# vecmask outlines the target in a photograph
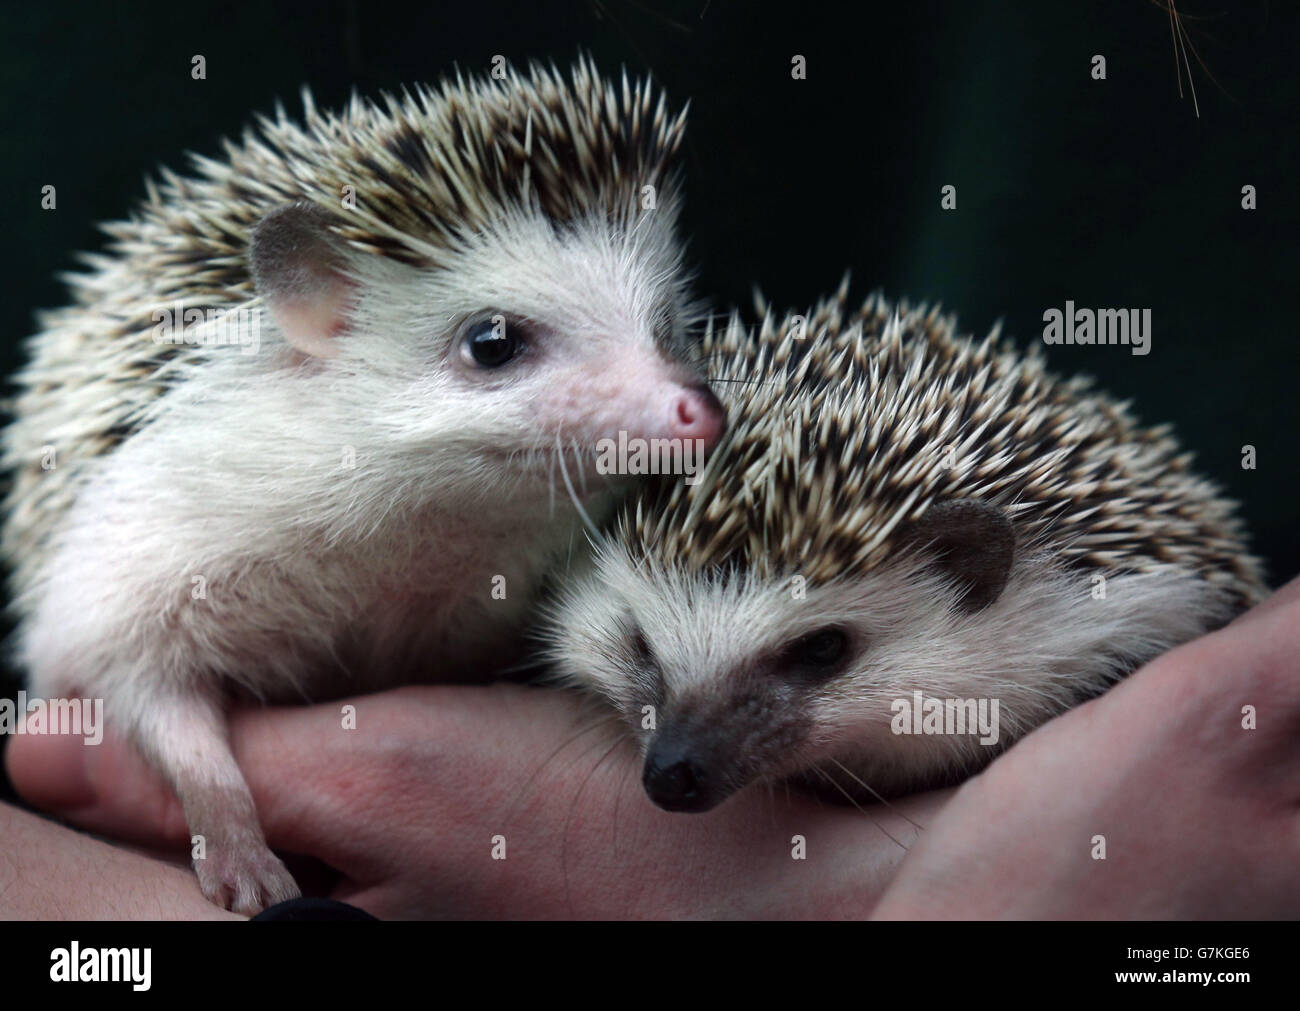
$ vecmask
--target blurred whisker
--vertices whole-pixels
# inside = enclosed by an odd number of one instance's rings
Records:
[[[906,852],[908,848],[879,823],[847,790],[827,772],[818,766],[813,766],[813,770],[844,796],[849,803],[870,820],[874,826],[893,842]]]
[[[830,759],[841,771],[873,796],[879,802],[893,811],[919,831],[924,831],[924,827],[915,821],[892,804],[873,788],[836,759]]]

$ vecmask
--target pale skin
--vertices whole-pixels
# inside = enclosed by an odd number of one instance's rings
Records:
[[[888,809],[831,808],[783,791],[748,790],[706,815],[667,814],[652,807],[641,792],[638,756],[599,709],[563,693],[520,686],[406,688],[357,700],[357,730],[341,729],[340,705],[236,712],[231,722],[232,744],[275,848],[316,856],[344,874],[333,895],[381,916],[486,918],[767,917],[1253,918],[1296,915],[1300,892],[1300,579],[1227,628],[1164,655],[1114,690],[1037,730],[960,790],[913,796]],[[204,901],[185,869],[91,839],[11,808],[0,812],[0,917],[230,917]],[[15,737],[8,748],[9,771],[24,797],[82,827],[149,847],[179,849],[187,836],[179,805],[150,769],[118,740],[91,749],[67,738]],[[1242,706],[1254,706],[1257,730],[1242,729]],[[793,859],[795,835],[806,839],[806,860]],[[492,859],[496,836],[505,837],[506,860]],[[1105,836],[1106,859],[1095,859],[1097,836]]]
[[[766,917],[786,915],[852,915],[879,894],[904,852],[867,817],[802,798],[756,791],[707,816],[687,817],[655,809],[641,793],[635,750],[600,709],[562,692],[505,686],[406,688],[356,700],[357,730],[341,730],[340,705],[239,712],[231,722],[233,749],[248,778],[272,847],[317,856],[347,876],[333,895],[384,917]],[[93,749],[24,737],[10,742],[9,771],[27,798],[95,831],[149,845],[182,843],[188,836],[179,804],[144,762],[117,741]],[[872,816],[905,846],[915,841],[916,831],[902,816],[885,813]],[[918,796],[904,806],[910,817],[924,824],[939,800]],[[792,860],[795,835],[807,838],[807,860]],[[505,836],[506,860],[492,859],[496,836]],[[789,906],[791,886],[807,905]],[[844,851],[858,854],[852,862],[836,859]]]
[[[874,912],[877,917],[1232,919],[1295,918],[1300,908],[1300,580],[1294,580],[1231,625],[1160,657],[1115,690],[1034,732],[958,793],[908,857]],[[1093,859],[1094,835],[1106,838],[1106,860]],[[1253,707],[1256,730],[1243,728],[1245,706]]]

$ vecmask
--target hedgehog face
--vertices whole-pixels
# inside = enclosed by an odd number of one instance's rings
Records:
[[[790,581],[716,572],[705,576],[641,566],[617,551],[602,554],[593,580],[569,592],[556,625],[566,631],[555,648],[560,668],[572,680],[610,700],[634,731],[644,754],[643,783],[652,801],[668,810],[707,811],[749,783],[781,781],[831,759],[840,736],[857,734],[879,721],[888,734],[887,685],[896,680],[890,642],[910,631],[909,613],[922,609],[927,583],[884,572],[876,579],[811,590],[803,600],[792,595]]]
[[[426,301],[438,309],[424,317],[432,329],[440,318],[448,321],[434,339],[449,364],[439,390],[440,399],[476,405],[496,431],[497,447],[516,454],[549,453],[560,444],[581,460],[590,461],[597,443],[606,439],[699,439],[710,447],[722,432],[723,412],[694,365],[686,329],[695,322],[680,282],[681,272],[671,234],[661,234],[666,221],[655,221],[630,234],[611,228],[604,219],[594,218],[559,234],[541,219],[516,220],[482,236],[459,254],[463,262],[454,273],[441,272],[428,281]]]
[[[374,452],[439,471],[445,494],[459,472],[479,489],[494,470],[508,478],[514,492],[553,484],[558,454],[567,468],[593,475],[597,445],[605,439],[694,440],[701,451],[715,443],[723,428],[723,410],[690,361],[686,333],[692,313],[684,291],[671,210],[645,220],[645,227],[624,231],[599,214],[559,229],[540,215],[514,214],[462,241],[451,256],[437,266],[419,266],[340,249],[319,211],[297,204],[269,216],[256,235],[252,253],[259,286],[286,341],[314,366],[311,376],[349,403],[332,425],[346,425],[351,445],[370,435]],[[467,433],[464,439],[447,438],[458,429]]]
[[[893,728],[898,702],[921,690],[926,696],[985,692],[1004,648],[997,602],[1012,568],[1011,540],[996,544],[1006,520],[994,511],[964,503],[934,509],[949,534],[945,543],[926,526],[909,531],[889,563],[809,587],[795,573],[763,574],[733,566],[690,572],[648,561],[637,564],[624,549],[603,551],[591,580],[567,595],[556,626],[565,629],[555,654],[568,678],[607,697],[633,728],[643,748],[643,783],[652,801],[669,810],[704,812],[750,783],[799,779],[828,793],[894,792],[918,767],[931,768],[971,742],[897,737]],[[959,550],[965,544],[997,546],[973,558]]]

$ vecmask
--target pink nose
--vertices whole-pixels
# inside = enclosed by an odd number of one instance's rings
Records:
[[[675,438],[702,440],[707,448],[715,444],[725,428],[726,420],[724,408],[715,395],[704,385],[686,388],[673,404],[670,422],[671,436]]]

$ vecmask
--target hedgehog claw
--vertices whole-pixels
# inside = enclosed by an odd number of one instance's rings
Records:
[[[219,846],[205,858],[194,860],[194,867],[203,894],[216,905],[241,915],[252,916],[270,906],[297,897],[301,894],[294,880],[280,859],[262,842]]]

